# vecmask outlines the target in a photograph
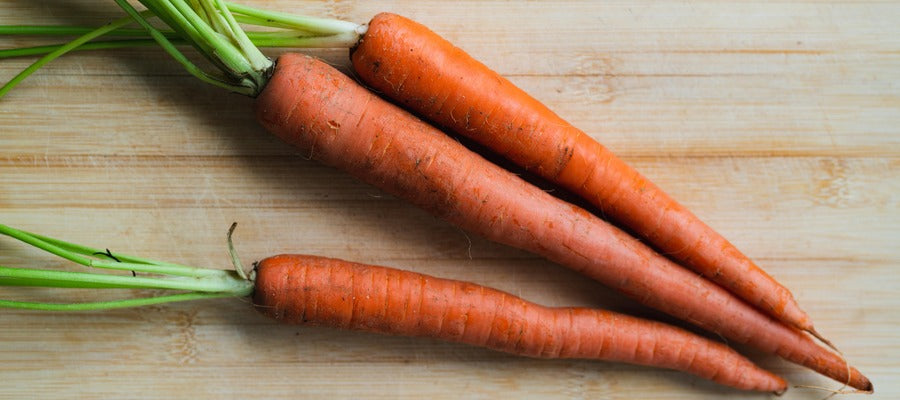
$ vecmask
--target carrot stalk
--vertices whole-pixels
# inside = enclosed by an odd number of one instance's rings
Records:
[[[358,34],[343,34],[324,36],[306,36],[293,33],[270,32],[247,32],[252,43],[258,47],[293,47],[309,49],[320,48],[350,47],[356,44],[358,40]],[[85,43],[68,51],[85,51],[145,47],[159,45],[153,38],[133,38],[131,39],[96,40]],[[33,56],[43,56],[62,48],[66,44],[53,44],[9,49],[0,49],[0,59]],[[179,38],[169,38],[170,43],[175,46],[184,46],[187,42]]]
[[[70,312],[75,311],[88,311],[103,310],[121,308],[130,308],[176,302],[199,300],[234,297],[233,293],[212,293],[190,292],[177,294],[140,298],[94,302],[68,303],[48,303],[4,300],[0,300],[0,308],[12,308],[45,311]]]
[[[191,74],[202,81],[238,93],[255,96],[261,88],[272,64],[256,47],[348,48],[356,44],[361,34],[365,32],[365,26],[344,21],[288,16],[215,0],[201,0],[196,4],[202,8],[195,10],[178,0],[171,4],[167,1],[147,0],[143,2],[149,9],[139,12],[125,0],[115,0],[130,16],[96,28],[69,26],[40,26],[16,25],[0,26],[0,35],[80,36],[73,41],[62,44],[0,50],[0,59],[36,55],[43,56],[0,88],[0,98],[26,78],[44,65],[64,54],[73,51],[144,46],[158,44]],[[200,68],[187,58],[176,46],[191,43],[225,74],[217,77]],[[260,26],[277,26],[283,29],[271,31],[246,32],[235,24],[245,20]],[[171,30],[157,29],[146,20],[151,16],[161,18],[171,26]],[[123,26],[136,21],[143,29],[128,29]],[[131,39],[105,40],[94,40],[100,37],[126,37]],[[233,16],[228,11],[232,8],[243,13]]]
[[[0,97],[2,97],[20,82],[28,76],[48,62],[62,54],[80,46],[95,38],[115,30],[132,22],[130,17],[125,17],[109,23],[90,32],[84,34],[73,41],[57,49],[46,55],[33,64],[15,76],[7,83],[0,88]]]
[[[156,42],[151,39],[122,39],[116,40],[92,41],[79,46],[71,51],[82,51],[95,50],[116,49],[130,47],[138,47],[155,46]],[[0,49],[0,59],[20,57],[37,56],[43,56],[53,52],[63,47],[63,44],[53,44],[51,45],[46,45],[8,49]]]
[[[207,298],[248,296],[252,291],[252,284],[241,277],[239,272],[194,267],[136,257],[75,244],[31,233],[0,224],[0,235],[8,236],[45,251],[87,267],[108,270],[131,271],[134,275],[119,275],[95,272],[60,271],[48,269],[15,268],[0,266],[0,286],[31,286],[61,288],[117,289],[151,289],[179,291],[183,293],[152,297],[91,303],[59,304],[0,300],[0,306],[41,310],[89,310],[125,307]]]
[[[700,273],[773,316],[802,330],[813,331],[813,326],[807,315],[798,306],[791,293],[755,264],[724,238],[654,184],[589,136],[561,118],[533,97],[424,26],[398,15],[383,13],[370,20],[368,31],[351,55],[354,70],[363,82],[421,117],[458,134],[472,139],[525,168],[583,197],[612,219],[649,241],[663,253]]]
[[[79,272],[0,267],[0,286],[31,286],[94,289],[144,289],[185,290],[189,292],[108,301],[77,303],[44,303],[0,299],[0,307],[65,312],[109,309],[204,299],[251,296],[256,310],[283,323],[302,323],[386,334],[422,337],[469,344],[522,356],[559,359],[577,358],[622,362],[684,371],[737,389],[776,392],[783,392],[788,387],[783,379],[759,367],[727,346],[663,323],[643,320],[606,311],[583,308],[547,308],[497,290],[467,282],[443,279],[391,268],[307,255],[279,255],[262,260],[248,277],[241,274],[243,269],[231,240],[233,225],[228,233],[228,245],[235,271],[185,267],[193,271],[207,271],[195,279],[183,280],[181,276],[129,276]],[[81,254],[93,249],[0,225],[0,232],[57,255],[81,263]],[[146,260],[116,253],[115,258]],[[182,286],[171,286],[171,282],[181,282]]]
[[[279,57],[274,74],[255,104],[258,119],[264,127],[312,158],[345,171],[366,182],[408,201],[457,226],[497,242],[533,252],[591,277],[639,302],[695,324],[739,343],[746,343],[806,366],[841,382],[850,380],[853,386],[862,389],[870,387],[869,381],[840,357],[816,344],[810,337],[771,318],[734,296],[723,288],[672,262],[615,227],[584,210],[556,198],[482,158],[443,133],[375,95],[324,62],[297,54],[286,54]]]

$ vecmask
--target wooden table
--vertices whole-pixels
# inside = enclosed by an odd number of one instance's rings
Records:
[[[818,325],[876,385],[876,398],[900,398],[900,307],[898,174],[900,159],[900,10],[898,2],[540,1],[279,1],[245,1],[282,10],[363,22],[382,9],[399,12],[425,23],[503,74],[621,155],[738,245],[793,292]],[[201,266],[229,268],[224,235],[231,221],[238,221],[237,246],[246,262],[281,252],[302,252],[388,265],[493,286],[543,304],[603,307],[658,319],[657,315],[563,268],[533,256],[471,236],[342,173],[309,161],[258,127],[249,111],[251,100],[199,83],[157,49],[84,52],[53,62],[0,101],[0,222],[21,228],[116,251]],[[456,344],[276,324],[250,310],[246,300],[234,299],[147,307],[139,309],[69,314],[0,310],[0,396],[4,398],[533,398],[762,398],[766,395],[735,392],[681,373],[605,362],[530,360]],[[110,1],[0,1],[0,24],[101,24],[122,14]],[[0,265],[73,268],[70,264],[2,238]],[[804,369],[739,346],[746,355],[796,384],[839,386]],[[0,298],[61,298],[80,302],[133,294],[0,288]],[[0,61],[0,80],[6,80],[32,60]],[[824,392],[793,388],[784,399],[818,399]],[[347,65],[345,51],[313,51],[339,65]],[[33,39],[1,39],[2,47],[36,43]]]

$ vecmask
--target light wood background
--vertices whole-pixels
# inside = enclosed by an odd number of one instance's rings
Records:
[[[878,399],[900,398],[900,300],[898,174],[900,159],[900,6],[897,2],[563,1],[279,1],[243,1],[286,11],[362,21],[385,9],[422,21],[503,74],[621,155],[691,208],[790,288],[818,325],[875,384]],[[302,252],[382,264],[494,286],[543,304],[603,307],[654,318],[662,318],[557,265],[467,234],[341,173],[305,159],[258,127],[249,111],[251,100],[201,84],[156,49],[72,54],[44,68],[0,102],[0,221],[9,225],[115,251],[201,266],[228,268],[224,234],[231,221],[239,222],[236,244],[246,262],[282,252]],[[67,314],[0,310],[0,398],[484,398],[763,398],[767,395],[735,392],[680,373],[604,362],[528,360],[455,344],[275,324],[252,311],[245,300],[232,299],[114,311]],[[0,1],[0,24],[99,24],[122,15],[111,1]],[[70,268],[67,263],[4,238],[0,243],[1,265]],[[839,386],[807,370],[741,347],[740,351],[796,384]],[[0,288],[0,298],[88,300],[136,294],[56,291]],[[0,61],[0,80],[6,80],[32,60]],[[819,399],[824,392],[793,388],[785,399]],[[338,65],[347,64],[344,51],[315,51]],[[2,47],[32,44],[36,40],[2,38]]]

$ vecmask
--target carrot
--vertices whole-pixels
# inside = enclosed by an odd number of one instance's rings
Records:
[[[462,281],[442,279],[407,271],[306,255],[279,255],[258,262],[253,302],[258,311],[281,322],[317,325],[395,335],[424,337],[468,344],[522,356],[559,359],[597,359],[673,369],[693,374],[737,389],[776,392],[786,391],[786,383],[779,377],[758,367],[726,346],[662,323],[644,320],[611,312],[585,308],[547,308],[498,290]]]
[[[47,303],[0,300],[0,306],[55,311],[95,310],[218,297],[250,297],[256,310],[283,323],[300,323],[397,335],[424,337],[468,344],[528,357],[562,359],[576,358],[615,361],[684,371],[737,389],[776,392],[786,391],[786,381],[760,368],[727,346],[665,324],[589,308],[547,308],[501,291],[467,282],[437,278],[407,271],[309,255],[279,255],[259,261],[249,274],[245,273],[230,238],[235,226],[229,230],[228,243],[235,269],[231,271],[189,267],[90,248],[26,232],[0,224],[0,234],[7,235],[85,266],[140,272],[140,276],[0,267],[0,285],[61,287],[98,289],[124,287],[187,291],[182,293],[95,303]]]
[[[476,141],[522,166],[586,199],[609,217],[647,240],[660,250],[782,321],[817,335],[807,314],[798,306],[791,293],[720,235],[642,175],[588,135],[573,126],[515,85],[422,25],[398,15],[383,12],[370,21],[368,31],[351,54],[353,69],[363,82],[423,118]]]
[[[535,253],[580,272],[644,304],[695,324],[739,343],[745,343],[813,369],[864,391],[872,387],[869,381],[835,354],[824,349],[800,331],[782,324],[737,298],[721,287],[677,265],[613,226],[584,210],[556,198],[482,158],[443,133],[375,95],[329,65],[312,57],[289,53],[281,56],[273,75],[255,103],[258,121],[268,130],[301,150],[302,154],[343,170],[366,182],[408,201],[457,226],[495,241]]]
[[[289,16],[208,0],[192,1],[192,8],[174,7],[169,0],[140,0],[150,9],[141,14],[125,0],[116,0],[167,52],[195,76],[208,83],[257,98],[255,109],[261,124],[311,157],[346,171],[371,184],[408,201],[464,229],[511,246],[531,251],[582,273],[645,304],[740,343],[747,343],[764,351],[778,355],[863,390],[871,390],[871,383],[839,356],[821,347],[801,331],[784,325],[737,298],[723,288],[679,266],[594,215],[550,195],[477,155],[436,129],[383,100],[322,61],[294,54],[283,55],[276,66],[260,52],[231,16],[232,9],[246,21],[290,30],[270,32],[281,38],[307,35],[318,43],[333,40],[346,41],[347,35],[363,34],[364,28],[348,22]],[[193,44],[222,75],[214,75],[193,64],[167,37],[172,33]],[[173,31],[162,32],[145,19],[145,13],[157,14]],[[74,42],[94,39],[105,27],[85,34]],[[53,57],[79,46],[69,44],[44,57]]]

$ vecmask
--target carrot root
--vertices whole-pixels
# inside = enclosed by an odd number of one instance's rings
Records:
[[[871,388],[868,390],[855,389],[847,390],[843,388],[837,389],[833,389],[825,387],[812,385],[793,385],[794,388],[803,389],[811,389],[824,391],[831,393],[821,400],[826,400],[831,398],[837,395],[854,394],[873,394],[875,389]]]
[[[556,198],[482,158],[438,130],[381,99],[329,65],[313,58],[287,53],[281,57],[267,87],[255,102],[257,118],[268,130],[317,160],[342,170],[413,204],[463,229],[497,242],[532,252],[584,274],[637,301],[740,343],[745,343],[815,370],[840,382],[850,381],[852,386],[862,389],[870,387],[868,379],[831,352],[818,345],[809,335],[780,323],[711,282],[663,257],[627,234],[584,210]]]
[[[354,70],[363,82],[428,121],[473,140],[527,169],[575,193],[602,210],[604,214],[647,240],[663,252],[721,285],[765,312],[802,330],[812,329],[809,317],[797,304],[792,294],[725,239],[684,207],[606,148],[506,79],[424,26],[396,14],[382,13],[371,19],[367,33],[350,55]]]
[[[508,293],[466,282],[437,278],[412,272],[327,258],[301,255],[279,255],[258,262],[253,302],[258,311],[283,322],[325,326],[384,334],[425,337],[467,344],[527,357],[590,359],[622,362],[680,370],[738,389],[773,392],[785,390],[787,386],[783,379],[759,367],[723,344],[709,340],[672,326],[606,311],[582,308],[549,308],[529,302]]]

